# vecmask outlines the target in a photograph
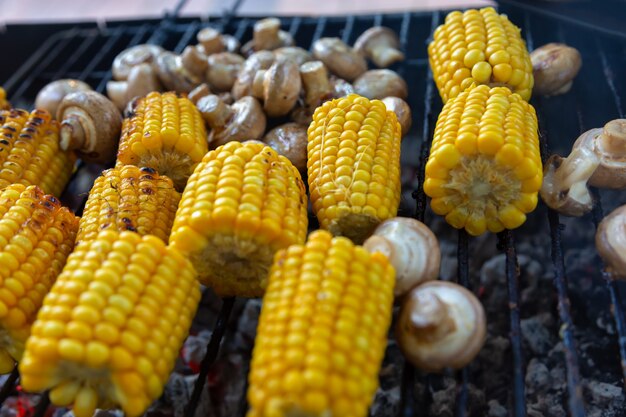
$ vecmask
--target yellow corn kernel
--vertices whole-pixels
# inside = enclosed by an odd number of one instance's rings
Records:
[[[267,275],[274,253],[278,250],[292,244],[304,242],[308,226],[306,193],[299,172],[287,159],[261,143],[245,142],[230,142],[207,153],[190,178],[181,199],[170,237],[170,244],[181,251],[192,260],[202,283],[211,287],[221,296],[233,296],[256,297],[262,295],[266,285]]]
[[[449,14],[442,25],[435,30],[433,40],[428,47],[429,61],[437,87],[444,103],[475,84],[485,84],[491,86],[505,86],[517,93],[525,100],[529,101],[533,85],[532,64],[524,41],[520,35],[520,29],[508,20],[508,16],[499,14],[491,7],[478,10],[469,10],[463,13],[456,11]]]
[[[97,178],[90,192],[80,223],[77,239],[77,244],[94,239],[101,230],[112,228],[119,231],[129,230],[137,232],[141,235],[151,234],[167,242],[181,195],[174,189],[172,181],[167,177],[159,174],[151,168],[141,168],[131,165],[125,165],[104,171],[102,175]]]
[[[6,93],[4,89],[1,86],[0,89],[0,110],[7,110],[11,108],[11,106],[6,97]]]
[[[386,110],[385,104],[378,100],[372,100],[353,94],[344,98],[328,101],[316,109],[313,120],[308,129],[308,181],[313,210],[323,228],[334,234],[348,237],[357,243],[362,242],[379,223],[396,215],[400,200],[400,126],[394,113]],[[440,163],[443,169],[451,163]]]
[[[378,385],[378,375],[387,342],[386,336],[392,313],[395,272],[385,256],[380,253],[369,254],[364,248],[355,245],[345,237],[332,237],[329,232],[320,230],[311,234],[306,245],[293,245],[277,253],[270,271],[269,281],[259,322],[249,377],[250,385],[247,395],[250,405],[247,417],[328,416],[344,416],[365,417]]]
[[[486,231],[498,232],[506,228],[518,228],[525,220],[525,214],[535,209],[537,202],[537,193],[541,186],[542,172],[535,109],[517,94],[504,87],[490,88],[484,84],[467,90],[445,104],[436,125],[430,155],[425,172],[424,192],[432,198],[431,207],[436,213],[444,216],[453,227],[464,228],[472,235],[479,235]]]
[[[26,340],[31,332],[31,327],[46,295],[55,281],[74,245],[74,241],[78,227],[78,219],[52,195],[47,195],[37,186],[25,186],[21,184],[12,184],[0,192],[0,282],[0,372],[10,372],[14,362],[21,359]]]
[[[92,416],[96,408],[108,408],[119,405],[127,416],[141,416],[153,400],[159,397],[175,363],[176,356],[188,332],[200,298],[200,291],[192,264],[174,248],[167,247],[161,239],[151,235],[141,236],[133,232],[108,229],[103,231],[94,239],[77,246],[40,309],[20,365],[21,383],[24,389],[32,391],[50,389],[50,398],[53,404],[72,407],[76,416]],[[68,309],[68,314],[55,314],[60,309]],[[141,279],[132,278],[141,271]]]
[[[26,110],[13,109],[11,110],[0,110],[0,190],[11,184],[38,185],[46,193],[59,196],[65,187],[73,171],[76,158],[72,152],[63,152],[59,147],[59,126],[57,121],[53,120],[48,112],[44,110],[36,110],[29,114]]]
[[[181,97],[172,92],[164,93],[153,92],[138,101],[130,118],[124,121],[117,159],[120,164],[153,168],[160,174],[170,177],[179,191],[183,189],[189,176],[208,150],[207,135],[201,115],[192,102],[185,97]]]

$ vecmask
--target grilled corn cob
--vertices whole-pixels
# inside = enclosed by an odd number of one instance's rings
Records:
[[[525,214],[531,212],[537,205],[537,194],[543,179],[537,130],[537,120],[534,108],[518,95],[503,87],[490,88],[482,85],[463,92],[445,104],[436,124],[430,156],[426,166],[424,192],[432,198],[431,207],[435,213],[446,216],[447,222],[456,228],[465,228],[471,235],[480,235],[486,230],[493,232],[519,227],[526,219]]]
[[[1,87],[0,88],[0,110],[6,110],[11,108],[11,106],[9,102],[8,102],[6,98],[6,94],[5,90]]]
[[[62,192],[74,169],[75,157],[73,153],[61,151],[59,147],[58,123],[52,119],[49,113],[43,110],[36,110],[29,114],[26,110],[13,109],[0,112],[0,190],[15,182],[26,185],[38,185],[47,193],[57,196]]]
[[[77,238],[77,244],[89,240],[93,240],[102,229],[113,228],[119,231],[128,230],[137,232],[141,235],[151,234],[167,242],[173,221],[181,195],[174,189],[172,181],[165,176],[161,176],[151,168],[140,168],[130,165],[125,165],[105,171],[95,182],[84,209]]]
[[[208,150],[207,135],[202,117],[192,102],[185,97],[180,97],[174,93],[164,93],[152,92],[143,98],[139,99],[135,105],[132,116],[124,121],[122,128],[122,133],[117,157],[120,164],[142,166],[153,168],[160,174],[170,177],[178,190],[182,190],[188,178],[195,166],[202,158]]]
[[[27,390],[36,391],[49,389],[52,403],[61,406],[73,405],[75,417],[92,417],[96,407],[107,408],[118,404],[128,416],[139,416],[162,392],[188,331],[200,297],[200,292],[191,263],[174,249],[166,247],[163,241],[153,236],[141,236],[134,232],[105,230],[94,239],[78,246],[68,259],[66,266],[47,296],[34,324],[19,368],[22,386]]]
[[[293,245],[277,253],[271,270],[257,332],[251,367],[248,399],[251,407],[247,417],[328,416],[365,417],[378,384],[378,374],[385,350],[387,330],[391,319],[395,273],[385,256],[380,253],[369,254],[364,248],[353,245],[346,237],[333,238],[327,231],[318,231],[311,234],[306,245]]]
[[[51,195],[45,195],[39,187],[13,184],[0,191],[0,373],[10,372],[14,365],[14,360],[20,360],[24,349],[24,344],[30,333],[31,326],[46,294],[51,287],[64,265],[67,257],[72,250],[78,226],[78,219],[66,208],[62,207],[57,199]]]
[[[304,242],[308,226],[306,192],[299,173],[287,158],[279,155],[272,149],[258,142],[230,142],[207,154],[191,176],[182,196],[171,233],[170,244],[192,260],[202,283],[212,287],[219,296],[233,296],[256,297],[263,294],[266,285],[267,273],[275,252],[291,244]]]
[[[378,100],[372,100],[353,94],[344,98],[328,101],[316,109],[313,120],[308,129],[308,182],[313,209],[322,227],[335,235],[347,236],[357,243],[361,243],[379,223],[396,215],[400,200],[400,153],[401,127],[394,113],[386,110],[385,104]]]
[[[524,41],[520,35],[520,29],[510,22],[507,16],[499,14],[491,7],[478,10],[469,10],[465,12],[454,11],[447,15],[444,24],[435,29],[433,41],[428,46],[429,60],[435,82],[444,103],[472,85],[506,86],[518,94],[526,101],[530,100],[533,83],[533,69],[529,54]]]

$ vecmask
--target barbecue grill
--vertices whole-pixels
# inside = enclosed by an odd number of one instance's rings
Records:
[[[549,249],[552,262],[553,296],[544,301],[555,304],[560,326],[559,332],[566,372],[566,392],[564,408],[570,416],[581,417],[588,414],[582,380],[589,377],[588,365],[581,366],[576,318],[585,316],[586,312],[573,312],[568,283],[590,278],[595,287],[603,285],[602,294],[592,304],[578,303],[593,309],[609,310],[614,322],[609,325],[615,330],[609,351],[600,355],[609,357],[602,369],[621,386],[623,398],[626,379],[626,320],[621,299],[626,295],[624,286],[604,273],[600,259],[596,255],[593,261],[594,269],[582,274],[566,275],[566,253],[570,247],[593,247],[593,240],[587,237],[585,241],[564,241],[563,236],[570,230],[595,228],[603,217],[603,201],[612,207],[626,203],[626,194],[593,190],[595,202],[592,214],[578,219],[564,220],[557,213],[542,206],[530,216],[528,224],[515,232],[507,231],[497,234],[498,249],[505,254],[505,266],[500,272],[506,279],[508,310],[500,313],[508,315],[508,331],[501,335],[509,338],[511,362],[507,363],[508,385],[503,388],[509,415],[520,417],[528,415],[525,373],[529,353],[523,349],[521,293],[526,283],[521,281],[516,245],[534,235],[549,236]],[[579,134],[588,129],[602,126],[608,120],[624,117],[622,97],[626,97],[626,79],[617,75],[626,66],[626,33],[613,25],[602,26],[553,13],[536,6],[503,0],[498,11],[508,14],[511,21],[520,27],[530,50],[552,41],[567,43],[582,52],[583,67],[571,91],[566,95],[549,99],[536,97],[531,101],[538,113],[543,160],[553,152],[565,153]],[[111,78],[110,68],[114,57],[125,48],[142,43],[154,43],[179,53],[192,42],[200,29],[210,26],[236,37],[243,43],[250,39],[255,18],[237,16],[240,0],[216,20],[177,17],[181,5],[158,21],[115,23],[89,27],[77,26],[51,35],[3,84],[11,101],[17,107],[30,108],[38,91],[50,81],[61,78],[75,78],[85,81],[101,93]],[[403,198],[399,215],[412,216],[429,224],[437,220],[428,209],[426,197],[422,189],[424,171],[434,127],[441,105],[428,65],[426,45],[435,28],[442,22],[446,11],[337,17],[281,17],[282,27],[293,35],[297,45],[307,48],[322,36],[338,36],[351,45],[360,33],[374,25],[385,25],[398,32],[407,60],[393,67],[407,80],[410,92],[408,100],[413,112],[413,128],[402,144],[403,182]],[[436,387],[442,383],[442,377],[424,374],[405,363],[401,372],[400,398],[394,414],[405,417],[428,415]],[[227,331],[235,299],[224,299],[204,357],[194,391],[186,407],[185,416],[193,417],[210,369],[218,357],[221,343]],[[451,242],[446,236],[454,236],[456,241],[457,279],[463,285],[479,293],[472,252],[478,244],[463,231],[455,231],[439,223],[442,241]],[[455,416],[487,415],[473,408],[470,387],[479,384],[477,374],[491,372],[471,366],[453,375],[456,379]],[[80,215],[93,179],[101,171],[81,164],[62,198]],[[0,391],[0,402],[14,394],[19,375],[14,370]],[[37,417],[43,416],[49,406],[49,399],[43,394],[34,412]],[[245,413],[245,392],[241,392],[241,416]],[[565,230],[562,221],[567,222],[569,230]],[[417,391],[417,384],[426,388]]]

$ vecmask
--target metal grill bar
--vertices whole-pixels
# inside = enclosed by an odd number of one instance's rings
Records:
[[[80,45],[73,54],[55,73],[53,77],[55,79],[60,78],[71,66],[77,62],[77,61],[82,55],[95,41],[97,37],[86,37],[81,43]]]
[[[44,391],[46,392],[42,393],[38,403],[37,404],[33,413],[33,417],[44,417],[50,405],[49,391]]]
[[[116,42],[120,39],[123,33],[123,27],[120,26],[115,29],[113,35],[109,37],[107,41],[100,50],[100,52],[95,58],[91,60],[84,69],[78,76],[79,80],[84,80],[87,76],[93,73],[96,67],[102,60],[107,53],[111,51]],[[142,28],[146,31],[146,24]],[[140,33],[142,29],[139,30]]]
[[[4,403],[5,400],[11,395],[15,388],[17,381],[19,378],[19,374],[17,364],[16,364],[12,371],[3,385],[0,391],[0,404]]]

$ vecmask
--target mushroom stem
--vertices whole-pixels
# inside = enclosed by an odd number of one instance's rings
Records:
[[[197,106],[206,122],[207,122],[212,129],[221,128],[227,125],[232,115],[232,108],[228,105],[216,95],[210,95],[201,98],[198,102]]]
[[[597,146],[604,152],[611,155],[614,158],[622,158],[626,157],[626,119],[618,119],[608,122],[604,127],[602,133],[597,139]]]
[[[305,92],[305,104],[309,107],[317,107],[323,98],[328,97],[332,94],[332,88],[329,79],[328,73],[324,65],[321,61],[312,61],[302,64],[300,67],[300,73]]]
[[[214,53],[222,52],[224,50],[224,46],[222,40],[222,36],[220,32],[212,28],[206,28],[197,33],[197,40],[202,46],[206,55],[210,55]]]
[[[282,43],[279,36],[280,24],[280,20],[276,18],[268,18],[258,21],[254,26],[254,30],[253,37],[255,46],[257,50],[266,49],[274,49]]]
[[[411,312],[409,322],[407,323],[410,327],[409,331],[413,333],[416,337],[429,343],[432,343],[442,339],[456,330],[456,326],[448,310],[448,306],[440,300],[438,296],[432,293],[420,293],[416,298],[416,303],[414,308]]]
[[[63,151],[74,150],[81,149],[85,143],[86,138],[86,134],[80,119],[77,115],[70,115],[63,120],[60,129],[60,146]]]
[[[376,47],[372,48],[371,55],[372,60],[378,68],[383,68],[387,67],[393,63],[404,59],[404,54],[398,50],[392,48],[388,45],[377,45]]]
[[[252,96],[257,97],[255,98],[263,99],[264,95],[264,81],[267,70],[260,70],[255,74],[252,86]]]
[[[181,60],[182,64],[188,71],[197,76],[200,77],[204,76],[204,72],[205,73],[208,66],[207,57],[203,54],[194,46],[187,46],[183,51],[181,55]]]

